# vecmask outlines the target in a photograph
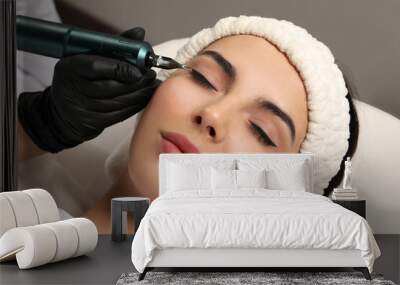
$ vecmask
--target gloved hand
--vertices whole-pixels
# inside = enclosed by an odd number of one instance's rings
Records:
[[[107,127],[124,120],[142,110],[147,104],[160,83],[154,70],[148,69],[142,72],[138,67],[122,60],[113,59],[95,55],[85,55],[81,54],[63,58],[56,64],[53,76],[52,85],[41,92],[30,92],[20,94],[18,101],[18,118],[25,131],[36,145],[43,150],[54,153],[58,152],[64,149],[73,147],[85,141],[95,138]],[[122,34],[122,36],[137,40],[144,40],[145,30],[139,26]]]

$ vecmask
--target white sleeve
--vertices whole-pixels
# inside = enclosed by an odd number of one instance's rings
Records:
[[[54,66],[58,60],[58,59],[17,51],[16,58],[17,56],[17,96],[24,91],[39,91],[50,85],[53,75]],[[53,0],[18,0],[16,3],[16,14],[57,22],[61,22]]]

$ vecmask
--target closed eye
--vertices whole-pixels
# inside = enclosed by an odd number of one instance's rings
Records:
[[[263,130],[262,128],[252,122],[250,122],[251,124],[250,128],[251,130],[260,141],[263,144],[267,146],[270,146],[277,147],[277,146]]]
[[[208,81],[206,77],[196,70],[192,68],[190,72],[191,75],[194,80],[200,84],[206,87],[207,88],[212,89],[216,91],[218,90]]]

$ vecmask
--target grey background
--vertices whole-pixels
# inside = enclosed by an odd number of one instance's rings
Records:
[[[110,26],[117,31],[125,30],[135,26],[143,26],[146,30],[146,39],[154,45],[175,38],[188,37],[203,28],[212,26],[220,17],[244,15],[253,15],[271,17],[288,20],[307,29],[310,33],[327,45],[341,64],[342,69],[346,72],[357,89],[360,100],[370,104],[400,118],[400,0],[338,0],[334,1],[324,0],[250,0],[246,1],[234,0],[206,0],[200,1],[184,0],[113,0],[58,0],[58,1],[76,8]]]

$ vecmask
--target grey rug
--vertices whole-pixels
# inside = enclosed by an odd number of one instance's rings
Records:
[[[178,285],[195,284],[221,284],[226,285],[241,284],[265,284],[272,285],[313,284],[343,285],[350,284],[364,284],[395,285],[393,281],[385,280],[381,274],[371,274],[372,281],[366,280],[361,272],[164,272],[150,271],[142,281],[138,281],[139,273],[125,273],[121,275],[116,284],[116,285],[151,284],[163,285],[164,284]]]

